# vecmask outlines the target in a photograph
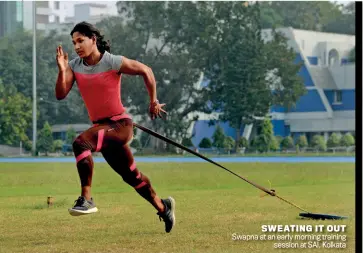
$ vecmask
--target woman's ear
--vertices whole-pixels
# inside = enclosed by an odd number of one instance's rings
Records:
[[[97,42],[97,38],[94,34],[92,37],[93,44],[96,44]]]

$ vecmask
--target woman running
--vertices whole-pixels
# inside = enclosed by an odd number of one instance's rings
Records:
[[[110,54],[110,44],[105,41],[99,30],[91,24],[82,21],[76,25],[70,33],[74,47],[78,57],[68,62],[68,54],[63,52],[62,47],[58,45],[56,58],[59,71],[55,89],[55,95],[58,100],[64,99],[70,91],[75,80],[88,112],[89,118],[93,122],[93,126],[79,135],[73,143],[73,151],[76,158],[77,168],[81,183],[81,194],[69,212],[72,216],[94,213],[98,211],[91,194],[92,179],[94,166],[91,152],[101,152],[103,156],[112,169],[122,177],[124,181],[134,188],[140,195],[154,206],[159,216],[165,223],[165,231],[169,234],[175,222],[174,210],[175,206],[174,198],[160,199],[153,188],[148,177],[139,171],[128,144],[133,135],[133,122],[130,116],[126,112],[121,101],[121,74],[138,75],[143,76],[150,98],[149,113],[152,120],[162,116],[165,111],[162,104],[157,100],[156,83],[152,70],[147,66],[137,61],[129,59],[124,56]]]

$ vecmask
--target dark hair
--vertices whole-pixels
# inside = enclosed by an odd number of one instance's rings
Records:
[[[108,40],[106,41],[102,40],[104,39],[104,37],[97,28],[93,25],[89,23],[84,21],[77,24],[75,26],[72,30],[70,34],[72,37],[73,35],[73,33],[78,32],[89,38],[91,38],[94,36],[96,36],[97,46],[98,50],[103,54],[106,50],[107,51],[110,53],[110,44]]]

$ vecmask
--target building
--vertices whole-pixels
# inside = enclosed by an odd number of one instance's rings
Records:
[[[23,5],[22,1],[0,1],[0,38],[8,35],[23,27],[24,12],[23,11]]]
[[[91,125],[89,124],[58,124],[52,126],[52,135],[55,140],[61,140],[66,141],[67,137],[67,131],[71,129],[73,129],[77,134],[77,135],[81,133],[91,127]]]
[[[94,24],[109,16],[117,14],[116,2],[109,2],[100,4],[92,2],[86,3],[80,3],[69,1],[36,1],[36,24],[37,30],[48,32],[52,30],[56,30],[61,33],[69,33],[69,28],[74,26],[74,24],[85,20]],[[0,38],[14,32],[18,29],[33,30],[33,1],[0,1]]]
[[[95,24],[99,22],[103,19],[112,16],[114,12],[110,11],[110,6],[106,4],[92,3],[81,3],[79,4],[74,4],[72,7],[68,5],[68,9],[73,8],[74,12],[74,16],[68,16],[62,17],[61,22],[56,22],[48,24],[46,28],[46,32],[48,33],[54,30],[59,33],[68,34],[75,25],[76,24],[83,21],[86,21],[92,24]]]
[[[277,30],[283,33],[288,39],[288,44],[296,51],[296,61],[302,61],[305,63],[298,74],[303,78],[307,93],[298,100],[296,107],[289,111],[282,107],[276,106],[271,108],[270,113],[275,135],[284,137],[290,135],[295,139],[300,135],[305,134],[309,141],[313,135],[317,134],[324,135],[326,140],[331,133],[339,133],[343,134],[348,132],[355,133],[355,63],[349,63],[347,59],[350,51],[355,47],[355,36],[302,30],[290,28],[281,28]],[[208,123],[211,118],[209,115],[201,115],[200,120],[196,121],[191,128],[190,131],[193,136],[192,140],[194,145],[198,146],[203,137],[211,138],[215,130],[215,126],[209,126]],[[256,126],[251,125],[245,126],[241,130],[242,136],[249,140],[256,134]],[[228,123],[219,124],[224,130],[225,134],[234,138],[236,134],[234,129],[230,127]],[[263,36],[265,40],[271,39],[271,30],[267,29],[263,31]]]
[[[70,17],[67,17],[65,20],[66,23],[78,23],[83,21],[87,21],[92,23],[96,23],[102,20],[102,18],[109,16],[108,11],[108,7],[106,4],[92,3],[85,3],[81,4],[78,4],[74,5],[74,16]]]
[[[0,1],[0,38],[15,32],[17,29],[33,30],[33,18],[34,14],[33,7],[33,2],[29,1]],[[59,1],[36,1],[36,24],[37,30],[45,30],[46,26],[52,22],[59,22],[59,17],[56,12],[56,8],[59,8]]]
[[[52,15],[52,9],[49,7],[50,3],[49,1],[36,1],[36,26],[37,30],[41,30],[41,31],[45,30],[46,26],[46,25],[50,23],[50,19]],[[23,26],[25,30],[32,30],[33,28],[33,18],[34,14],[33,7],[33,2],[27,1],[23,1],[24,15]]]

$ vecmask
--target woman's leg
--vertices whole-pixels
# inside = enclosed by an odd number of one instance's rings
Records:
[[[80,134],[73,143],[73,151],[76,158],[76,163],[79,176],[81,184],[81,196],[77,199],[73,208],[69,210],[70,214],[75,215],[87,214],[88,213],[97,212],[97,209],[95,205],[91,196],[91,190],[93,173],[94,165],[92,156],[92,152],[100,151],[101,145],[103,141],[105,129],[101,126],[96,126],[98,127],[93,127]]]
[[[174,212],[175,202],[170,196],[168,199],[160,199],[153,188],[148,177],[139,171],[131,151],[127,143],[131,140],[133,133],[133,128],[132,121],[127,119],[128,120],[123,120],[115,124],[113,128],[109,130],[107,134],[105,135],[104,144],[101,151],[105,159],[115,172],[119,174],[123,179],[127,183],[131,186],[146,200],[153,205],[158,212],[157,214],[165,221],[166,227],[166,232],[170,232],[175,222]]]
[[[157,195],[151,184],[149,178],[138,170],[131,151],[127,144],[121,144],[118,146],[110,146],[101,151],[105,159],[115,172],[119,174],[123,179],[126,183],[133,187],[142,197],[153,205],[158,212],[164,212],[164,206],[161,200]]]

